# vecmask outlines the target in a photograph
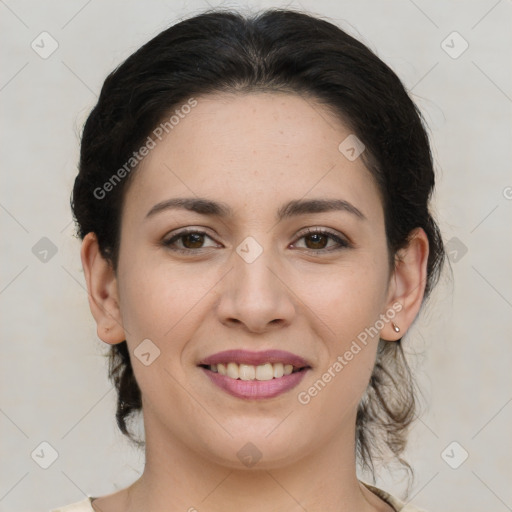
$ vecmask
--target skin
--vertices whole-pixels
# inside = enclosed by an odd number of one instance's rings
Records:
[[[127,489],[94,500],[93,507],[101,512],[220,511],[391,511],[391,507],[359,483],[356,476],[355,445],[355,414],[374,365],[378,339],[377,335],[306,405],[299,403],[296,394],[309,388],[350,347],[353,339],[398,303],[402,307],[393,320],[402,330],[398,334],[387,321],[379,335],[390,344],[405,334],[419,312],[425,287],[428,240],[422,228],[415,229],[409,246],[400,253],[393,272],[389,269],[382,205],[376,185],[360,157],[350,162],[337,148],[351,131],[312,99],[280,92],[197,97],[198,103],[145,158],[126,192],[122,215],[120,254],[117,272],[101,256],[93,232],[84,238],[81,255],[89,294],[90,307],[97,324],[98,336],[109,345],[127,340],[131,355],[143,339],[149,339],[160,349],[160,356],[147,367],[132,355],[132,365],[143,396],[143,414],[146,437],[146,466],[141,478]],[[229,395],[213,385],[196,364],[206,356],[235,347],[250,350],[283,349],[306,358],[312,367],[298,387],[272,399],[247,401]],[[291,199],[345,199],[361,211],[366,221],[346,211],[311,213],[275,222],[277,209]],[[234,216],[221,219],[185,210],[165,210],[146,218],[148,211],[159,202],[176,197],[202,197],[229,204]],[[177,253],[162,243],[187,226],[208,232],[202,243],[182,237],[174,245],[189,250],[188,254]],[[264,250],[251,264],[242,259],[235,249],[250,235]],[[328,251],[338,244],[329,238],[305,236],[304,228],[324,228],[351,242],[351,247]],[[257,447],[263,457],[252,467],[245,466],[236,454],[248,441]]]

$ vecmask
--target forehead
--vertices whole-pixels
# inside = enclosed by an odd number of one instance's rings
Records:
[[[378,190],[371,175],[360,157],[350,161],[340,150],[340,145],[352,134],[342,121],[313,99],[294,94],[258,92],[239,94],[218,94],[195,97],[195,106],[181,110],[179,106],[175,107],[172,123],[161,124],[161,141],[151,134],[156,144],[141,163],[128,190],[125,203],[128,214],[143,215],[155,204],[173,197],[205,197],[229,203],[234,211],[272,213],[284,202],[308,197],[346,200],[357,206],[371,220],[378,221],[382,214]]]

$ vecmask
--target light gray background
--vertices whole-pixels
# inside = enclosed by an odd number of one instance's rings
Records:
[[[0,79],[2,186],[0,190],[1,253],[0,300],[2,323],[0,422],[1,453],[0,511],[44,511],[63,504],[111,492],[134,481],[143,465],[143,456],[130,448],[116,428],[114,418],[115,394],[106,376],[104,345],[98,340],[87,300],[79,256],[80,242],[74,237],[68,200],[76,172],[80,128],[94,104],[106,74],[146,41],[171,24],[211,6],[294,6],[330,19],[366,43],[397,72],[421,108],[430,126],[438,177],[434,210],[451,254],[454,280],[445,274],[432,300],[408,335],[425,397],[425,411],[412,430],[408,458],[417,471],[411,496],[416,504],[431,511],[512,511],[512,445],[509,427],[512,423],[512,326],[511,215],[512,211],[511,138],[512,82],[510,62],[512,4],[510,0],[453,1],[399,0],[271,2],[129,1],[28,1],[0,0],[0,32],[2,67]],[[48,469],[42,469],[30,455],[44,440],[60,455]],[[382,473],[378,484],[399,495],[404,487],[399,475]],[[47,52],[51,42],[38,34],[47,30],[60,46],[45,60],[31,48],[32,40]],[[55,255],[40,253],[31,249],[46,236],[58,250]],[[36,449],[37,462],[49,461],[49,448]],[[454,59],[466,40],[469,49]],[[465,451],[470,456],[455,470],[462,459]],[[444,451],[454,440],[459,444]]]

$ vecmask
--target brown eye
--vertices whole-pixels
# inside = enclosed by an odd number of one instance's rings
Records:
[[[214,245],[204,246],[206,239],[212,240],[210,236],[205,232],[193,230],[188,230],[176,234],[169,239],[162,242],[164,246],[174,251],[186,253],[186,251],[190,253],[202,249],[215,246]]]
[[[329,239],[329,237],[323,234],[317,233],[313,233],[315,234],[311,234],[304,237],[305,240],[310,240],[311,244],[309,245],[306,243],[307,248],[312,249],[324,249],[328,243]]]
[[[197,233],[190,233],[181,236],[183,246],[186,248],[192,249],[196,248],[200,248],[204,242],[204,235]]]
[[[330,252],[351,247],[351,245],[348,241],[329,231],[317,229],[310,229],[297,240],[304,240],[305,249],[311,252],[321,254]],[[328,246],[330,241],[334,242],[334,245]]]

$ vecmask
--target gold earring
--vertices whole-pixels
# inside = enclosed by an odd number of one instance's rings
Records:
[[[393,322],[392,321],[392,326],[394,330],[396,333],[400,332],[400,328]]]

